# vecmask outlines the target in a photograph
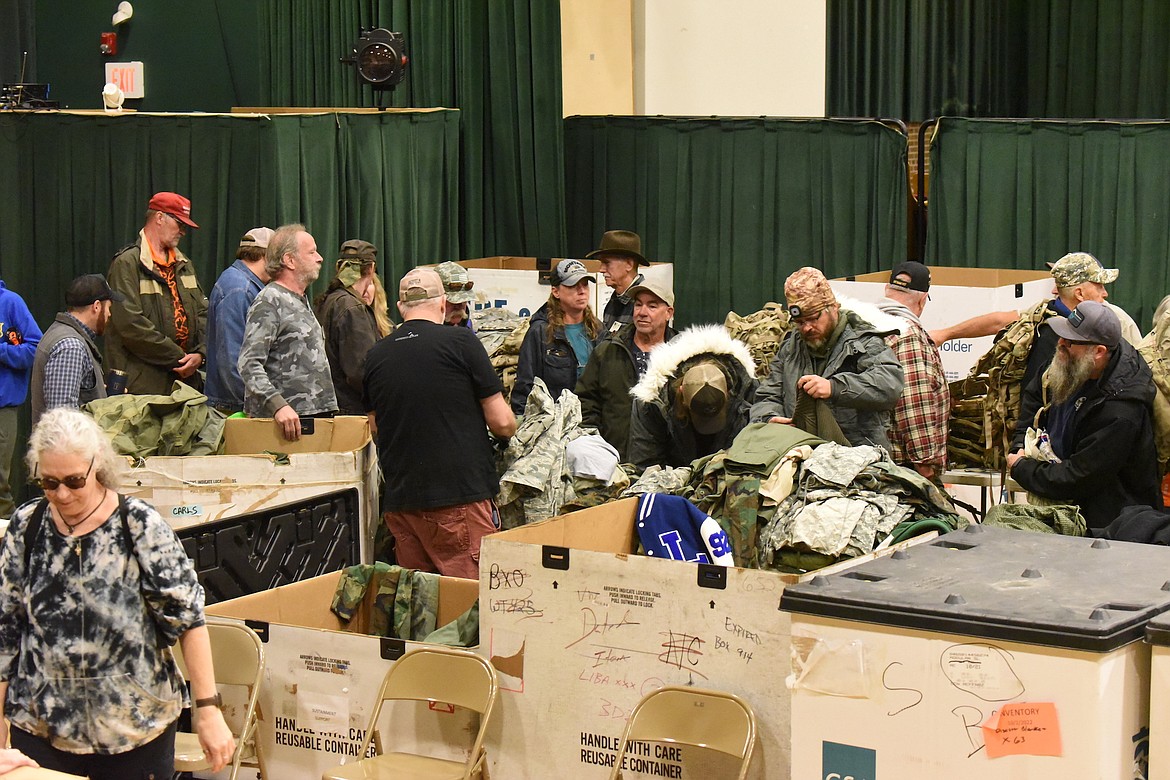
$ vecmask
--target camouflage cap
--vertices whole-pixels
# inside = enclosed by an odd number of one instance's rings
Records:
[[[467,269],[456,262],[449,261],[438,264],[434,269],[442,280],[448,301],[454,304],[470,302],[474,301],[476,297],[472,290],[474,286],[474,281],[470,280]]]
[[[789,276],[785,283],[784,289],[788,312],[791,317],[798,318],[814,315],[826,308],[836,304],[836,299],[827,279],[820,270],[810,267],[802,267]]]
[[[1117,279],[1119,274],[1118,269],[1108,269],[1103,267],[1099,260],[1089,253],[1081,252],[1076,252],[1067,254],[1054,263],[1049,264],[1053,276],[1058,287],[1072,287],[1085,282],[1092,282],[1102,284],[1111,283]]]
[[[417,302],[440,297],[444,295],[444,290],[441,278],[435,270],[427,268],[415,268],[408,272],[401,280],[399,290],[399,302]]]

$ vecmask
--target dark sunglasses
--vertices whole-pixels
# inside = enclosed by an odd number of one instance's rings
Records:
[[[63,484],[71,490],[81,490],[87,483],[88,478],[92,472],[95,458],[91,458],[91,462],[85,475],[73,475],[59,479],[51,477],[37,477],[35,471],[33,476],[30,480],[31,483],[39,487],[46,492],[55,491]]]
[[[178,226],[181,230],[185,231],[188,226],[175,216],[167,212],[161,212],[174,221]]]
[[[466,281],[468,282],[454,283],[445,283],[445,289],[450,292],[463,291],[470,291],[474,286],[474,281]]]

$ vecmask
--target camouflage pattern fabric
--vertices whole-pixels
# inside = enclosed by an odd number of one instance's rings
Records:
[[[567,465],[565,445],[579,436],[596,431],[583,427],[579,398],[566,389],[555,402],[541,378],[537,377],[516,433],[511,439],[503,458],[503,472],[500,478],[500,491],[495,501],[500,511],[502,527],[511,528],[556,516],[564,505],[576,502],[574,482]]]
[[[471,314],[474,328],[504,386],[503,396],[508,399],[514,386],[520,348],[529,326],[529,318],[520,316],[505,308],[489,308],[476,311]]]
[[[670,467],[659,465],[652,465],[646,469],[638,479],[623,490],[620,494],[620,498],[634,497],[646,493],[663,493],[680,496],[690,481],[692,474],[692,467]]]
[[[1151,369],[1156,390],[1152,418],[1160,471],[1164,475],[1170,472],[1170,309],[1155,324],[1153,329],[1145,338],[1138,350]]]
[[[81,408],[92,416],[110,438],[117,454],[140,458],[167,455],[207,455],[222,454],[225,415],[206,404],[207,396],[179,381],[174,381],[171,395],[140,395],[124,394],[92,401]]]
[[[461,647],[476,647],[479,643],[479,604],[478,599],[459,617],[424,637],[422,641],[427,643]]]
[[[762,379],[768,375],[770,363],[775,356],[786,332],[791,328],[789,315],[783,305],[770,301],[761,310],[743,317],[733,312],[729,312],[724,321],[724,327],[731,336],[747,345],[750,353],[756,364],[756,377]]]
[[[1008,503],[1003,503],[990,507],[982,525],[1016,529],[1044,533],[1083,537],[1087,535],[1087,524],[1078,507],[1074,505],[1056,505],[1042,506]]]
[[[439,575],[379,563],[350,567],[342,572],[330,609],[347,623],[347,630],[376,636],[394,637],[410,641],[418,641],[435,631],[437,625],[439,586]]]
[[[1025,374],[1028,359],[1038,326],[1054,313],[1046,299],[1023,312],[1017,320],[1002,331],[992,348],[978,360],[965,382],[952,384],[951,391],[954,407],[948,441],[948,458],[956,467],[969,466],[1002,469],[1020,409],[1021,381]],[[973,431],[969,421],[970,402],[982,396],[981,442],[970,439]]]
[[[807,317],[817,313],[837,302],[831,287],[823,273],[819,269],[805,266],[792,273],[785,281],[784,290],[789,314],[794,317]]]
[[[238,364],[245,391],[244,411],[250,417],[271,417],[286,404],[303,416],[335,411],[338,407],[322,330],[307,299],[272,281],[257,296],[248,313]]]
[[[968,523],[954,514],[954,506],[938,487],[915,471],[894,464],[884,449],[871,447],[847,448],[830,442],[817,447],[802,466],[797,486],[791,495],[777,506],[774,516],[760,534],[760,558],[764,566],[791,567],[793,559],[788,551],[811,552],[836,558],[854,557],[868,553],[900,524],[914,516],[944,518],[956,529]]]
[[[1052,265],[1051,272],[1057,287],[1072,287],[1087,282],[1102,284],[1108,284],[1114,282],[1118,277],[1119,273],[1118,269],[1105,269],[1098,259],[1089,253],[1081,252],[1073,252],[1065,255]]]

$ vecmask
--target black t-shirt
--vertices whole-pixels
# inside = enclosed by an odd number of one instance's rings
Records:
[[[387,510],[410,510],[443,507],[483,500],[497,495],[499,484],[481,401],[504,389],[482,345],[469,329],[441,325],[423,320],[409,320],[369,351],[365,367],[364,400],[376,417],[379,458],[385,480],[382,507]]]

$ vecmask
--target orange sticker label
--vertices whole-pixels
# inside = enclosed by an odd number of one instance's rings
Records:
[[[1062,756],[1062,748],[1058,715],[1054,702],[1029,703],[1018,702],[1001,706],[982,726],[985,747],[989,759],[1012,755]]]

